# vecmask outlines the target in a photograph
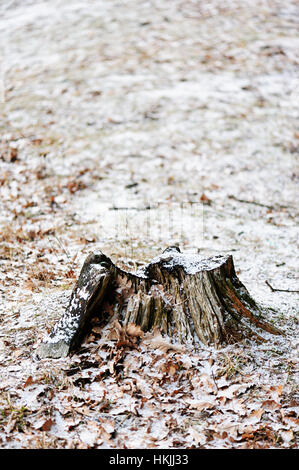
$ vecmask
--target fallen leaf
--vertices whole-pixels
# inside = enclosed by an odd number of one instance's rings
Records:
[[[185,352],[185,348],[183,346],[176,344],[172,344],[169,337],[163,337],[161,333],[158,329],[155,329],[154,332],[148,332],[144,337],[143,343],[141,344],[144,344],[151,347],[151,348],[158,349],[166,353],[169,351],[181,352]]]
[[[14,429],[17,422],[17,419],[14,419],[10,418],[5,428],[5,432],[8,434],[10,434]]]
[[[14,161],[18,160],[18,150],[19,149],[10,147],[8,152],[5,158],[6,162],[16,162]]]
[[[36,430],[49,431],[52,426],[54,423],[51,418],[50,418],[46,420],[43,417],[34,423],[34,427]]]
[[[222,433],[226,432],[229,438],[233,438],[233,439],[237,438],[240,426],[239,422],[233,421],[230,419],[232,418],[227,418],[219,424],[220,425],[215,426],[215,431],[222,434]]]
[[[73,269],[69,269],[66,273],[65,276],[67,278],[75,278],[76,276],[76,274]]]
[[[282,410],[280,410],[282,422],[286,425],[295,426],[299,426],[299,420],[296,416],[298,415],[295,413],[294,412],[295,416],[290,416],[287,410],[280,409]]]
[[[81,414],[85,416],[92,416],[94,413],[95,412],[88,407],[89,406],[83,405],[80,407],[76,408],[76,411]]]
[[[54,423],[50,417],[49,419],[44,422],[41,428],[43,432],[44,431],[49,431]]]
[[[230,399],[243,393],[249,388],[253,386],[255,384],[249,383],[245,384],[234,384],[228,387],[218,391],[218,397],[225,397],[229,399]]]
[[[99,335],[101,335],[103,331],[103,328],[99,326],[94,326],[91,331],[92,331],[92,333]]]
[[[83,182],[76,179],[72,180],[67,182],[67,188],[71,194],[73,194],[77,192],[78,190],[85,189],[86,185]]]
[[[200,400],[190,399],[186,399],[186,403],[188,403],[192,409],[196,409],[196,410],[200,411],[208,409],[214,408],[216,404],[216,399],[206,400]]]
[[[226,406],[225,410],[230,410],[234,412],[240,416],[244,416],[246,413],[245,405],[244,404],[242,399],[232,399],[231,401],[230,399]]]
[[[250,414],[246,420],[246,423],[249,424],[255,424],[259,422],[264,412],[264,409],[260,408],[260,409],[255,410]]]
[[[254,437],[254,433],[246,432],[242,434],[241,439],[244,440],[253,439]]]
[[[32,376],[29,376],[26,381],[23,387],[25,388],[26,387],[34,383]]]
[[[273,410],[278,409],[282,406],[281,405],[273,400],[265,400],[262,404],[262,408],[266,410]]]
[[[116,343],[116,347],[122,348],[120,347],[124,348],[128,347],[133,349],[137,349],[137,348],[136,344],[132,343],[130,340],[125,339],[121,340]]]
[[[294,438],[294,434],[292,430],[281,430],[280,433],[280,435],[284,443],[289,444]]]
[[[191,427],[188,431],[192,438],[195,442],[196,445],[201,445],[205,444],[207,439],[204,433],[202,432],[197,431],[195,428]]]
[[[100,434],[101,437],[107,441],[110,442],[112,436],[115,431],[114,423],[110,421],[106,420],[101,420],[99,428]]]
[[[86,445],[90,447],[94,447],[95,443],[97,442],[98,444],[102,442],[102,440],[99,440],[99,436],[100,428],[96,427],[93,423],[88,423],[88,426],[83,430],[79,433],[80,440],[84,443],[84,447],[81,448],[85,448]]]
[[[144,335],[144,333],[139,325],[137,325],[134,323],[128,323],[128,325],[126,327],[126,333],[129,335],[134,337],[138,337],[142,338]]]
[[[22,349],[17,349],[13,352],[13,356],[16,358],[20,357],[22,355],[23,351]]]
[[[225,377],[226,376],[222,376],[218,379],[217,380],[217,385],[218,389],[225,388],[223,387],[228,387],[231,383],[232,382]]]
[[[161,369],[162,373],[166,373],[172,376],[174,376],[175,375],[178,368],[178,365],[173,362],[174,361],[168,360],[163,364],[162,363]]]
[[[215,393],[217,392],[217,388],[214,380],[211,376],[205,373],[202,373],[200,376],[200,385],[204,387],[209,390],[209,393]]]
[[[280,402],[281,398],[280,399],[283,389],[283,385],[278,385],[280,386],[271,386],[270,388],[269,395],[271,396],[272,400],[276,401],[278,403]]]
[[[200,198],[200,201],[204,203],[202,204],[210,205],[212,201],[203,193]]]
[[[113,434],[115,430],[115,426],[114,422],[110,420],[102,419],[101,422],[101,426],[107,433],[112,434]]]
[[[42,139],[40,138],[32,138],[31,141],[32,144],[35,145],[41,145],[42,141]]]

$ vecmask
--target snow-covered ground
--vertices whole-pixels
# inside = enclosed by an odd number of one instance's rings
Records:
[[[278,289],[298,290],[298,214],[299,74],[298,3],[294,0],[203,1],[161,0],[157,1],[53,0],[6,0],[0,4],[0,198],[0,378],[0,447],[193,447],[288,447],[296,445],[298,326],[298,293],[272,292],[265,282]],[[262,346],[243,344],[217,351],[205,348],[199,353],[166,352],[141,342],[139,350],[120,352],[110,343],[99,353],[93,341],[87,343],[87,353],[62,361],[35,361],[32,356],[37,345],[61,315],[87,253],[98,248],[121,265],[136,268],[176,242],[184,251],[199,252],[204,256],[232,253],[239,276],[257,302],[273,309],[270,319],[286,332],[285,338],[274,338]]]

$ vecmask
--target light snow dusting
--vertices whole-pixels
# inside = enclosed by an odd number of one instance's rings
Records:
[[[298,437],[298,152],[299,148],[298,1],[265,0],[158,0],[149,1],[61,0],[2,0],[0,7],[0,113],[0,448],[281,448],[297,447]],[[196,260],[209,258],[209,266],[214,266],[215,255],[233,256],[236,273],[257,303],[270,309],[268,320],[285,332],[285,336],[266,335],[268,342],[261,344],[242,342],[216,350],[200,346],[196,353],[186,345],[186,352],[165,349],[166,340],[153,342],[152,337],[131,337],[130,346],[119,345],[97,319],[79,353],[67,358],[37,361],[34,355],[38,346],[62,317],[87,254],[99,249],[124,270],[138,272],[170,245],[177,245],[188,255],[187,274],[199,268]],[[167,267],[180,260],[180,254],[163,253]],[[62,326],[72,329],[77,321],[72,317]],[[88,291],[83,288],[80,299],[88,301]],[[79,304],[74,296],[73,309]]]

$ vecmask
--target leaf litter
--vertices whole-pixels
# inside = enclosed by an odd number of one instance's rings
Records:
[[[0,36],[5,60],[5,103],[1,102],[2,120],[0,126],[0,229],[0,327],[0,446],[6,448],[290,448],[298,445],[298,343],[297,296],[293,293],[272,292],[264,283],[296,291],[298,258],[295,250],[298,240],[296,201],[298,178],[296,160],[298,153],[298,51],[297,29],[298,7],[295,1],[190,2],[132,2],[123,6],[118,2],[97,1],[91,11],[89,1],[65,2],[57,0],[36,5],[29,1],[1,2]],[[49,332],[64,310],[83,261],[89,251],[98,248],[129,269],[137,269],[168,245],[178,242],[183,251],[200,252],[205,256],[233,252],[242,280],[261,304],[273,307],[271,320],[283,328],[287,336],[271,338],[262,345],[246,342],[219,349],[176,345],[157,330],[144,334],[136,324],[123,325],[117,320],[105,327],[99,320],[77,354],[65,359],[36,361],[33,354],[44,333]],[[129,211],[115,210],[125,206]]]

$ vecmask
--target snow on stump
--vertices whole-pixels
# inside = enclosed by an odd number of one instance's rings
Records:
[[[84,262],[80,275],[72,293],[67,309],[46,339],[37,349],[37,354],[40,359],[48,357],[57,358],[66,356],[77,349],[87,333],[91,318],[97,316],[106,321],[117,318],[124,325],[131,323],[139,325],[144,332],[158,329],[164,334],[168,334],[175,342],[196,344],[201,343],[218,347],[238,341],[245,338],[252,338],[262,342],[266,340],[259,334],[263,330],[276,335],[283,334],[280,330],[265,321],[261,310],[237,276],[234,267],[232,255],[218,255],[203,260],[200,255],[182,253],[178,247],[169,247],[137,274],[124,271],[115,265],[111,260],[101,252],[91,253]]]

